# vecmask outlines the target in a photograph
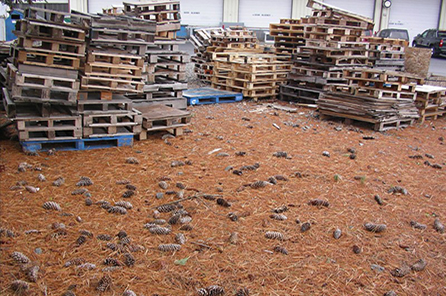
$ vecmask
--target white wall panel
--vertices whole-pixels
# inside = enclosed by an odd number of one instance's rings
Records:
[[[223,17],[223,0],[208,0],[204,1],[200,0],[180,0],[181,18],[181,23],[185,25],[194,26],[219,26],[222,21]]]
[[[269,23],[279,23],[281,18],[291,18],[292,4],[292,0],[278,0],[274,1],[266,0],[240,0],[239,15],[239,22],[243,22],[245,26],[249,27],[258,28],[269,28]]]

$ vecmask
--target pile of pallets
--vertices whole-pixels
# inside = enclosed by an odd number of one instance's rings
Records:
[[[373,124],[374,129],[378,131],[384,131],[389,129],[405,127],[413,124],[415,120],[419,117],[415,102],[417,95],[416,91],[416,86],[423,83],[422,79],[415,77],[411,75],[398,72],[359,68],[344,70],[344,77],[348,82],[348,86],[335,85],[331,87],[331,91],[323,94],[318,101],[319,112],[324,116],[338,117],[365,122]]]
[[[415,90],[417,94],[416,99],[416,106],[418,109],[420,117],[420,122],[423,123],[428,117],[434,120],[446,113],[446,88],[442,87],[427,85],[417,85]]]
[[[156,36],[157,40],[175,40],[177,31],[179,31],[181,27],[180,20],[180,0],[150,0],[152,1],[136,2],[124,2],[124,12],[126,15],[156,22]]]
[[[212,80],[212,87],[225,90],[242,93],[244,97],[248,97],[254,99],[269,97],[275,97],[277,94],[278,86],[287,79],[287,74],[292,66],[286,62],[278,60],[276,55],[272,55],[259,53],[232,52],[226,52],[215,55],[214,62],[214,70]]]
[[[408,41],[401,39],[397,39],[374,37],[367,37],[367,41],[368,41],[370,45],[369,54],[369,60],[373,63],[373,67],[384,70],[400,71],[404,71],[405,53],[405,49],[408,45]]]
[[[283,57],[290,60],[292,55],[296,53],[296,49],[301,46],[305,46],[305,25],[303,24],[301,19],[281,19],[279,24],[270,23],[270,35],[274,37],[274,41],[275,53],[279,56]]]
[[[362,41],[362,31],[373,28],[373,21],[369,19],[335,9],[324,8],[322,9],[313,9],[311,17],[303,18],[299,21],[300,28],[303,32],[303,41],[305,45],[301,44],[293,50],[292,58],[293,66],[289,74],[287,84],[281,86],[280,99],[314,107],[321,93],[326,91],[333,85],[345,84],[346,80],[343,76],[343,69],[357,67],[367,68],[371,66],[369,59],[369,43]]]
[[[85,39],[88,28],[82,17],[77,24],[68,24],[64,22],[65,13],[31,7],[24,11],[25,18],[16,22],[16,28],[14,32],[18,37],[16,44],[11,49],[12,63],[7,64],[7,87],[3,89],[4,105],[8,116],[16,121],[19,134],[20,141],[59,140],[69,140],[82,138],[82,119],[80,115],[75,114],[77,103],[77,96],[80,85],[78,78],[78,72],[82,59],[85,55]]]

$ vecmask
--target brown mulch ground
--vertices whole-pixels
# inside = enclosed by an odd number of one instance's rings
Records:
[[[18,142],[2,141],[0,165],[4,165],[0,174],[1,207],[0,218],[1,228],[13,231],[15,237],[8,237],[4,231],[0,238],[0,295],[14,295],[9,284],[18,278],[30,283],[29,295],[61,295],[70,288],[76,295],[96,295],[98,282],[107,273],[113,283],[103,295],[121,295],[127,288],[139,295],[195,295],[198,288],[219,285],[225,289],[225,295],[235,295],[240,288],[248,288],[251,295],[381,295],[393,289],[398,295],[446,295],[446,235],[432,229],[435,218],[446,224],[445,118],[399,131],[376,133],[365,127],[348,126],[338,122],[319,120],[314,110],[302,109],[293,114],[261,108],[253,103],[230,104],[193,107],[192,132],[178,138],[162,140],[160,133],[131,147],[86,151],[59,152],[50,156],[44,153],[34,156],[22,154]],[[201,197],[192,198],[181,203],[192,218],[190,231],[178,230],[184,225],[173,225],[169,235],[153,235],[143,225],[153,220],[155,207],[178,199],[177,195],[168,195],[169,191],[179,192],[178,182],[185,184],[184,197],[219,194],[232,205],[228,208]],[[87,187],[93,202],[129,200],[133,205],[126,215],[111,214],[97,204],[86,206],[84,195],[72,195],[81,176],[90,177],[95,184]],[[40,268],[37,282],[31,282],[19,265],[10,255],[14,250],[23,253]],[[124,252],[130,252],[137,261],[130,267],[124,265],[112,271],[104,271],[104,259],[109,257],[125,262]],[[183,232],[188,240],[177,252],[162,252],[157,249],[159,244],[175,243],[175,234]],[[397,268],[413,264],[423,258],[428,264],[423,271],[409,271],[401,278],[390,274]],[[285,176],[289,179],[256,190],[245,185],[277,175]],[[64,267],[65,263],[74,258],[81,258],[97,267],[91,270],[74,266]],[[111,242],[118,245],[123,242],[116,236],[121,229],[127,233],[131,242],[114,251],[105,246]],[[289,208],[284,222],[271,219],[272,209],[285,205]],[[125,185],[117,185],[116,181],[126,179],[137,187],[135,195],[124,199]],[[364,230],[363,223],[387,224],[385,232],[374,233]],[[24,189],[10,190],[21,180],[41,189],[35,194]],[[94,234],[81,245],[75,244],[83,229]],[[284,240],[272,240],[265,237],[267,230],[283,233]],[[45,210],[42,206],[47,201],[57,202],[63,211]],[[312,206],[307,203],[316,198],[329,202],[329,207]],[[256,163],[261,164],[255,171],[244,170],[241,176],[232,172]],[[408,194],[387,193],[392,186],[399,186],[407,190]],[[425,230],[414,229],[409,225],[412,220],[427,225]],[[66,180],[60,188],[51,185],[60,175]],[[33,167],[18,173],[18,167],[24,161]],[[65,231],[53,230],[53,223],[65,223]],[[336,228],[342,229],[342,237],[336,241],[332,236]],[[113,236],[110,242],[98,240],[100,233]],[[272,155],[281,150],[292,158],[278,158]],[[301,224],[311,222],[311,229],[301,233]],[[288,255],[273,251],[276,246],[286,248]],[[356,149],[356,159],[350,159],[348,148]],[[230,233],[238,233],[238,241],[230,243]],[[125,163],[128,157],[135,157],[140,164]],[[164,190],[157,184],[163,179],[170,186]],[[171,166],[172,161],[189,162],[183,166]],[[443,169],[425,165],[425,161],[441,165]],[[227,215],[232,212],[240,218],[233,222]],[[383,205],[376,204],[375,194],[383,198]],[[36,177],[42,173],[48,181],[40,182]],[[161,218],[170,219],[171,213],[160,213]],[[165,193],[162,199],[154,198],[157,192]],[[38,233],[24,234],[34,228]],[[237,156],[236,152],[246,152],[245,156]],[[408,157],[420,154],[420,159]],[[374,136],[370,141],[363,136]],[[185,263],[177,260],[189,258]],[[331,156],[323,156],[324,150]]]

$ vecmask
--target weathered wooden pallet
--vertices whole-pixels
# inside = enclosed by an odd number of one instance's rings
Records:
[[[98,49],[93,49],[88,51],[87,56],[86,63],[93,63],[110,64],[125,67],[129,66],[136,67],[142,67],[144,63],[143,57],[138,54],[129,54],[128,52],[124,51],[109,49],[105,51]]]
[[[39,89],[50,89],[53,91],[76,92],[79,88],[79,83],[78,79],[67,78],[61,77],[47,76],[27,73],[25,72],[16,72],[14,82],[15,86],[26,87],[31,87]]]
[[[16,67],[19,63],[31,65],[60,68],[65,69],[75,70],[79,69],[80,63],[80,58],[76,57],[50,53],[45,53],[33,51],[27,51],[20,48],[14,47],[12,51],[14,60]]]
[[[18,117],[14,119],[16,123],[19,134],[19,140],[24,141],[58,140],[77,139],[82,137],[82,125],[80,116],[58,115],[60,116],[55,115],[48,117],[38,117],[34,116]]]
[[[85,100],[78,100],[77,109],[79,114],[103,113],[113,114],[116,113],[127,113],[133,109],[133,104],[132,100],[126,98],[118,99],[115,98],[112,100],[91,99]]]
[[[93,28],[90,33],[90,37],[93,42],[106,42],[104,41],[123,43],[121,42],[136,44],[147,44],[154,43],[155,39],[155,35],[156,34],[142,31],[133,31],[122,29],[97,28]]]
[[[133,135],[125,135],[123,136],[117,136],[107,137],[88,139],[80,139],[58,140],[34,141],[27,141],[21,142],[22,148],[24,152],[32,152],[47,151],[51,149],[54,149],[58,151],[67,151],[88,150],[110,148],[114,147],[118,147],[133,146]]]
[[[43,21],[39,20],[27,20],[23,19],[16,22],[15,31],[15,35],[19,35],[23,37],[38,39],[36,38],[42,38],[46,40],[50,40],[62,42],[68,42],[76,44],[85,44],[86,33],[85,29],[70,26],[69,24],[63,23],[56,24]]]
[[[120,65],[109,64],[105,63],[88,63],[84,65],[83,74],[86,76],[99,76],[104,77],[117,78],[126,80],[135,79],[142,80],[142,67],[128,66],[124,67]]]
[[[368,22],[358,20],[348,19],[343,18],[341,19],[329,17],[316,17],[312,16],[314,17],[303,18],[302,20],[302,24],[315,24],[324,26],[339,27],[343,27],[347,28],[365,30],[370,27]]]
[[[96,76],[81,76],[81,89],[100,90],[105,90],[125,92],[142,92],[144,84],[142,81],[126,80],[113,78],[109,78]]]
[[[372,88],[355,86],[353,85],[331,85],[331,92],[336,92],[354,95],[360,96],[364,96],[373,97],[379,99],[393,99],[401,101],[408,101],[412,102],[416,100],[417,94],[413,92],[397,91],[393,91],[389,90]]]
[[[145,104],[137,107],[139,111],[141,111],[143,118],[143,132],[139,135],[139,139],[142,140],[147,138],[147,133],[157,131],[166,130],[178,135],[182,135],[182,128],[190,124],[191,116],[190,112],[178,110],[177,109],[160,104],[155,104],[149,105]]]
[[[313,107],[317,102],[320,95],[324,91],[320,90],[314,89],[303,86],[302,87],[287,85],[280,85],[280,100],[296,102],[300,104],[312,105]]]
[[[144,75],[145,79],[146,82],[153,83],[161,83],[166,81],[173,82],[186,82],[187,77],[185,72],[170,71],[169,69],[157,69],[155,73],[148,73]]]
[[[116,113],[105,112],[97,113],[89,113],[83,115],[83,136],[91,138],[94,137],[112,136],[130,134],[137,134],[141,132],[142,116],[140,112],[134,109],[131,111]]]
[[[85,43],[80,44],[61,41],[55,40],[45,40],[41,38],[23,37],[19,36],[17,40],[17,46],[24,49],[28,51],[36,51],[40,52],[79,57],[84,57],[86,47]]]
[[[15,102],[45,103],[49,103],[67,105],[75,105],[76,103],[77,90],[60,90],[61,88],[57,89],[47,88],[25,87],[14,85],[11,92],[11,96]]]
[[[91,23],[91,16],[89,15],[78,13],[74,13],[70,14],[66,12],[52,10],[40,8],[34,6],[30,6],[24,10],[24,18],[28,19],[37,20],[41,21],[43,19],[47,21],[47,22],[59,24],[66,26],[85,28],[89,27]],[[69,23],[65,22],[66,18],[70,19]]]
[[[165,63],[167,64],[171,62],[176,63],[180,63],[185,64],[190,62],[190,55],[184,52],[148,52],[147,58],[147,62],[152,64],[161,63]]]

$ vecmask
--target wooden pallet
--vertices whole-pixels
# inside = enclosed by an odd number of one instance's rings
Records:
[[[68,42],[76,44],[85,44],[86,33],[85,29],[73,27],[66,23],[59,23],[55,24],[39,20],[23,20],[16,21],[15,31],[15,35],[33,39],[42,38],[45,40],[50,40],[64,42]]]
[[[25,9],[23,15],[25,19],[39,20],[40,21],[43,19],[50,23],[55,23],[61,25],[87,29],[91,24],[91,19],[90,15],[87,15],[79,13],[74,13],[70,14],[66,12],[52,10],[40,8],[34,6],[30,6]],[[70,18],[70,23],[66,23],[66,18]]]
[[[143,44],[147,44],[154,43],[155,39],[155,34],[153,33],[141,31],[134,31],[126,30],[122,28],[121,29],[99,28],[92,28],[90,33],[90,37],[93,42],[107,42],[120,43]]]
[[[11,92],[11,96],[15,102],[45,103],[59,104],[66,105],[75,105],[76,103],[77,90],[60,90],[61,88],[57,89],[47,88],[25,87],[14,85]]]
[[[53,115],[49,117],[31,116],[25,116],[17,117],[14,119],[17,125],[17,128],[19,132],[19,137],[20,141],[32,141],[51,140],[55,140],[78,139],[82,137],[82,125],[80,116],[58,115]]]
[[[79,69],[80,63],[80,58],[57,54],[49,53],[45,53],[33,51],[27,51],[23,49],[16,47],[12,47],[14,61],[16,68],[19,63],[23,64],[58,68],[66,69],[75,70]]]
[[[141,132],[142,116],[140,112],[134,109],[131,111],[123,111],[119,113],[112,113],[106,112],[83,114],[83,136],[88,138],[113,136],[122,135],[138,134]]]
[[[176,64],[177,63],[185,64],[190,62],[190,55],[184,52],[168,52],[170,51],[164,52],[151,52],[149,51],[147,56],[146,59],[147,62],[152,64],[161,63],[167,63],[165,64],[171,63],[171,62]]]
[[[133,101],[121,95],[113,94],[113,98],[111,100],[107,100],[101,99],[101,94],[97,92],[87,92],[79,96],[80,98],[77,103],[77,109],[78,113],[82,114],[101,113],[107,113],[111,114],[116,113],[126,113],[133,110]]]
[[[280,100],[286,101],[290,101],[295,102],[301,105],[304,105],[314,107],[318,100],[320,95],[323,91],[302,86],[280,85]]]
[[[40,38],[23,37],[19,36],[17,40],[17,46],[24,49],[28,51],[36,51],[45,53],[49,53],[61,55],[65,55],[77,57],[84,57],[86,47],[85,43],[81,44],[67,42],[54,40],[44,40]]]
[[[243,98],[243,94],[237,92],[225,91],[215,89],[207,87],[203,87],[205,88],[192,89],[185,91],[184,95],[187,99],[189,105],[202,105],[207,104],[226,103],[240,102]]]
[[[152,105],[141,105],[136,108],[142,113],[143,119],[143,132],[139,136],[139,140],[147,139],[147,134],[151,132],[157,131],[166,130],[176,135],[181,135],[184,127],[190,124],[191,116],[190,112],[178,110],[161,104],[154,104]]]
[[[142,81],[126,80],[114,78],[110,78],[95,76],[81,76],[81,89],[96,90],[105,90],[123,92],[142,92],[144,84]]]

